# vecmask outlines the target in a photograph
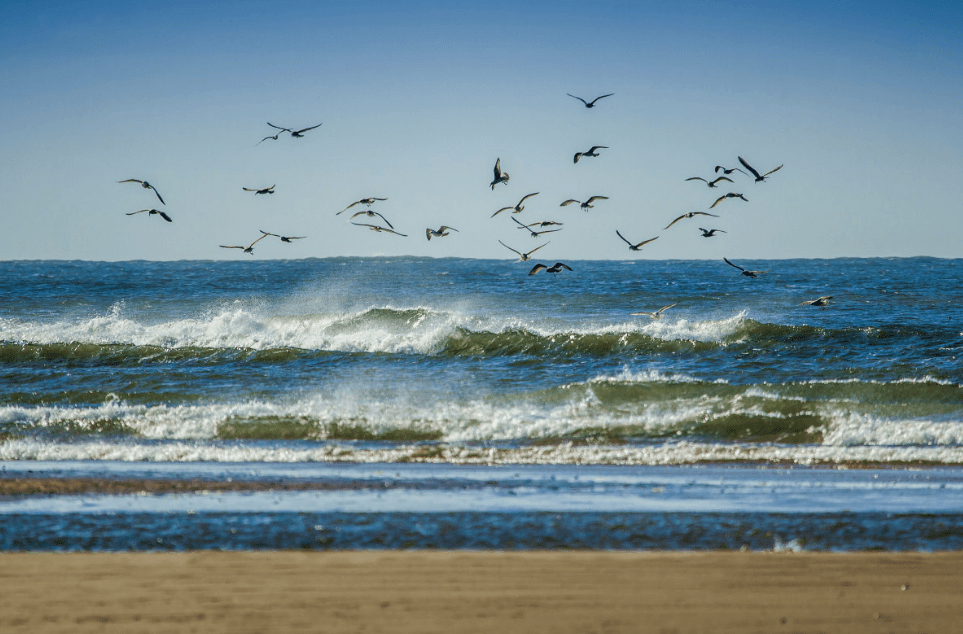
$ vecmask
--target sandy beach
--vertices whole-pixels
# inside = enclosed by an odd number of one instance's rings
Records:
[[[282,552],[115,553],[111,554],[0,553],[0,632],[549,632],[953,632],[963,623],[963,553],[916,553],[600,552]]]

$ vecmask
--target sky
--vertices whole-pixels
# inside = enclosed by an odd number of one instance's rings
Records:
[[[660,2],[586,1],[390,2],[25,2],[5,0],[0,10],[0,260],[129,260],[288,259],[343,256],[516,257],[498,241],[523,252],[545,243],[542,259],[750,259],[925,256],[963,258],[963,45],[963,2]],[[373,205],[404,237],[348,224],[344,207],[364,197],[386,197]],[[712,178],[715,165],[737,168],[739,155],[762,172],[785,165],[762,184],[738,173],[716,190],[688,177]],[[562,222],[561,231],[533,239],[512,220]],[[286,244],[273,237],[257,243],[253,256],[218,245],[248,245],[262,231],[306,238]],[[266,122],[297,129],[322,124],[302,137],[260,140],[274,132]],[[560,202],[607,195],[587,212]],[[491,214],[533,192],[522,213]],[[166,206],[140,186],[118,180],[146,179],[160,191]],[[511,179],[490,189],[497,158]],[[457,228],[448,237],[426,240],[425,228]],[[609,146],[575,164],[572,155],[594,145]],[[145,214],[125,215],[146,208],[162,208],[174,222]],[[590,110],[566,93],[586,99],[613,92]],[[659,238],[633,253],[614,231],[634,242]],[[675,217],[696,210],[720,217],[695,216],[665,228]],[[727,199],[709,211],[716,197],[731,191],[749,200]],[[255,195],[242,189],[272,186],[275,195]],[[706,240],[698,227],[725,230]]]

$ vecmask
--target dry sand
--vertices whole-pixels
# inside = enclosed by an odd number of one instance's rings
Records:
[[[713,632],[717,633],[878,632],[948,633],[963,631],[963,553],[864,553],[619,552],[364,552],[235,552],[75,554],[43,553],[0,553],[0,632],[232,632],[446,632],[553,632]]]

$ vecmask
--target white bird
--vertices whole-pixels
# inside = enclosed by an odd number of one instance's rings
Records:
[[[560,204],[560,206],[565,206],[576,203],[580,204],[580,208],[586,211],[591,208],[594,208],[593,202],[597,200],[606,200],[609,198],[605,196],[596,196],[598,195],[590,197],[587,201],[583,202],[573,199],[569,199]]]
[[[242,190],[250,192],[254,192],[255,195],[266,194],[274,194],[274,189],[276,185],[271,186],[266,188],[252,188],[242,187]]]
[[[265,234],[251,243],[251,244],[246,247],[242,246],[236,246],[218,245],[222,248],[237,249],[241,249],[243,253],[247,253],[253,255],[253,248],[256,243],[261,240],[268,236]]]
[[[596,98],[590,102],[586,102],[585,100],[580,97],[578,97],[569,93],[566,93],[567,95],[576,99],[580,101],[584,104],[586,108],[593,108],[596,102],[601,99],[610,96],[614,95],[614,93],[610,93],[605,95],[600,96]]]
[[[384,201],[388,198],[367,197],[354,202],[349,205],[344,209],[335,214],[338,215],[359,204],[363,204],[369,207],[377,201]]]
[[[510,250],[514,252],[520,256],[518,261],[526,261],[530,259],[531,255],[536,251],[550,243],[550,241],[526,253],[520,252],[510,247],[500,240],[499,239],[500,244],[501,244]]]
[[[742,275],[748,277],[755,278],[762,274],[769,272],[769,270],[761,271],[753,271],[745,269],[744,268],[734,264],[724,257],[724,261],[731,266],[736,268],[742,271]]]
[[[543,270],[547,273],[557,274],[562,272],[563,268],[565,270],[571,271],[574,269],[563,263],[557,262],[550,267],[540,263],[536,264],[529,272],[528,276],[534,275]]]
[[[635,251],[640,251],[642,246],[655,240],[659,237],[657,236],[654,238],[640,242],[641,243],[634,244],[627,240],[617,229],[616,231],[617,235],[624,241],[629,245],[630,250]]]
[[[407,234],[402,234],[392,229],[366,223],[352,223],[353,225],[358,226],[363,226],[367,227],[372,230],[378,232],[386,232],[395,234],[403,237],[407,237]]]
[[[434,230],[430,228],[426,228],[426,238],[430,241],[432,237],[441,237],[448,236],[450,231],[459,231],[452,227],[442,225],[438,230]]]
[[[726,181],[731,183],[735,182],[725,176],[720,176],[712,181],[708,181],[707,179],[700,177],[693,177],[685,179],[686,181],[699,180],[704,182],[711,188],[717,187],[717,183],[721,181]]]
[[[665,306],[664,306],[653,312],[647,312],[643,311],[630,313],[632,315],[644,315],[648,316],[652,319],[657,320],[662,317],[662,313],[670,308],[674,307],[678,303],[675,303]]]
[[[813,300],[808,300],[800,303],[799,305],[808,305],[820,307],[824,307],[828,305],[833,298],[833,296],[822,296],[818,298]]]
[[[577,163],[581,157],[598,157],[599,155],[595,150],[602,149],[608,149],[608,146],[592,146],[592,148],[585,152],[579,152],[575,153],[574,158],[574,163]]]
[[[278,237],[282,242],[289,243],[293,240],[300,239],[304,239],[306,236],[281,236],[281,235],[263,231],[264,230],[258,230],[263,234],[267,236],[271,236]]]
[[[745,161],[742,157],[737,157],[741,164],[749,170],[755,178],[755,182],[764,182],[768,176],[777,171],[783,167],[783,165],[778,166],[778,167],[771,170],[762,175]]]
[[[714,217],[719,217],[716,215],[705,212],[698,211],[696,212],[691,212],[681,215],[672,221],[665,229],[669,228],[673,225],[680,220],[694,217],[696,215],[704,215]]]
[[[314,126],[309,127],[298,130],[295,130],[274,125],[269,122],[268,121],[268,125],[283,132],[289,132],[293,138],[299,138],[303,137],[303,133],[314,129],[323,125],[320,123]]]
[[[494,167],[494,180],[490,184],[492,190],[494,190],[495,186],[500,183],[505,183],[506,185],[510,178],[509,174],[506,172],[502,172],[500,164],[500,158],[498,158]]]
[[[512,213],[520,213],[524,208],[523,204],[525,200],[529,198],[538,194],[540,192],[534,192],[536,193],[529,194],[523,197],[516,205],[512,206],[504,207],[495,212],[491,217],[493,217],[504,211],[509,210],[513,210]]]
[[[144,188],[153,190],[155,194],[162,204],[167,205],[157,190],[149,183],[147,181],[135,179],[125,179],[127,180],[119,181],[119,183],[133,182],[138,183]]]
[[[739,193],[733,193],[731,192],[719,197],[710,207],[710,209],[714,207],[724,200],[728,198],[739,198],[747,202],[749,201],[745,198],[743,194]]]
[[[148,212],[148,215],[153,215],[157,214],[161,216],[165,220],[168,222],[172,222],[171,218],[165,212],[155,209],[146,209],[138,211],[125,213],[127,216],[145,212]]]

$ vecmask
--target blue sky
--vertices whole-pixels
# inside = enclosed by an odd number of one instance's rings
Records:
[[[70,3],[6,1],[0,5],[0,203],[6,230],[0,233],[0,259],[233,259],[250,256],[217,245],[248,244],[264,231],[308,237],[290,245],[267,239],[256,246],[254,258],[400,255],[499,258],[513,256],[498,240],[524,251],[544,242],[525,236],[508,214],[490,215],[535,191],[518,220],[565,222],[542,253],[545,259],[656,259],[916,256],[963,257],[963,214],[958,185],[963,165],[963,3],[595,2],[246,2]],[[714,165],[736,166],[740,154],[761,170],[786,165],[763,184],[741,177],[721,192],[685,178],[711,175]],[[335,212],[366,196],[389,197],[375,206],[406,238],[352,226]],[[743,193],[750,202],[726,201],[711,211],[720,218],[693,218],[665,228],[678,214],[705,210],[725,191]],[[324,123],[300,139],[257,142],[272,132],[266,121],[294,128]],[[598,194],[610,197],[587,213],[558,203]],[[166,207],[136,185],[116,183],[128,178],[148,179],[164,195]],[[512,180],[491,192],[492,166],[498,157]],[[173,218],[172,222],[124,213],[159,206]],[[635,242],[660,236],[639,254],[629,252],[614,230]],[[444,224],[460,231],[428,243],[424,229]],[[614,92],[590,111],[565,93],[589,98]],[[574,152],[606,145],[600,156],[572,163]],[[276,195],[256,197],[240,188],[274,185]],[[700,225],[727,231],[709,240],[698,235]]]

